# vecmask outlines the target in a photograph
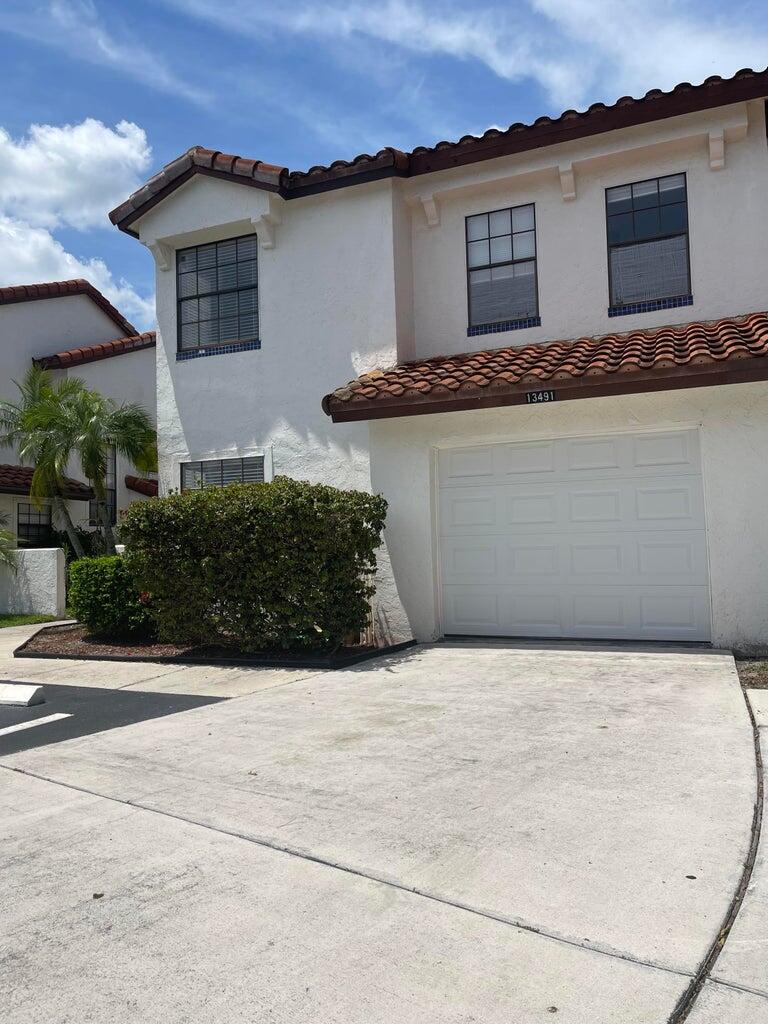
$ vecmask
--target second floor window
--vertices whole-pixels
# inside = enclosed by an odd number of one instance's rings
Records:
[[[178,347],[180,351],[258,340],[257,261],[257,238],[256,234],[184,249],[177,251]]]
[[[264,482],[264,456],[260,455],[251,457],[196,461],[181,464],[181,491],[196,490],[211,487],[220,487],[235,483],[257,483]]]
[[[536,263],[535,213],[533,204],[467,217],[466,222],[466,234],[470,327],[538,317]]]
[[[610,295],[611,306],[615,307],[690,295],[686,177],[683,173],[606,189],[606,198]]]

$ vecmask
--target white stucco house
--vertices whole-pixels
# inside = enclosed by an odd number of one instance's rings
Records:
[[[77,376],[92,388],[118,402],[137,402],[155,418],[155,333],[140,333],[90,282],[79,280],[0,287],[0,398],[13,401],[19,396],[13,381],[21,381],[34,361],[50,370],[54,376]],[[16,451],[0,448],[0,508],[21,545],[48,544],[51,525],[50,507],[38,508],[28,499],[33,467],[19,465]],[[135,471],[118,456],[107,472],[114,517],[133,500],[143,500],[158,490],[155,480],[136,478]],[[92,524],[91,491],[77,476],[78,467],[73,466],[66,492],[73,521],[86,529]]]
[[[109,216],[152,251],[157,265],[157,381],[161,491],[282,475],[381,492],[390,504],[375,610],[381,639],[462,635],[700,641],[752,650],[768,643],[768,205],[767,72],[745,72],[550,117],[405,153],[390,149],[302,172],[196,147],[168,165]]]

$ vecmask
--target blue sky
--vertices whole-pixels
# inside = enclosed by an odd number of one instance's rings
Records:
[[[4,83],[0,95],[0,285],[74,276],[88,276],[142,329],[152,325],[153,264],[140,244],[110,227],[105,213],[163,164],[195,143],[300,169],[390,145],[403,149],[585,106],[705,77],[768,64],[768,6],[763,2],[716,3],[651,0],[523,0],[508,3],[388,0],[279,3],[241,0],[0,0],[0,54]]]

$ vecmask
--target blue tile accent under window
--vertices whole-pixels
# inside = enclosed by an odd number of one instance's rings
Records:
[[[215,356],[230,353],[252,350],[257,350],[261,348],[261,342],[257,340],[245,342],[237,342],[233,344],[219,345],[207,348],[192,349],[185,351],[177,351],[176,356],[176,361],[183,361],[202,357]]]
[[[541,326],[541,318],[537,316],[515,320],[472,326],[467,329],[467,336],[471,337],[495,333],[499,333]]]
[[[682,295],[678,296],[612,307],[608,308],[608,317],[616,317],[659,310],[689,306],[693,304],[693,295]]]

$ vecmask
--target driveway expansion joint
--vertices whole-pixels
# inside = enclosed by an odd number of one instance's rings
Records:
[[[685,1024],[706,982],[741,991],[752,991],[710,977],[739,913],[750,884],[759,847],[764,809],[764,770],[758,724],[745,685],[741,684],[741,689],[752,730],[755,759],[756,779],[756,792],[750,842],[741,877],[723,922],[716,937],[687,990],[683,994],[668,1020],[668,1024]],[[752,994],[765,997],[766,993],[757,991]]]
[[[501,915],[388,878],[381,876],[298,849],[209,824],[189,817],[146,805],[137,800],[123,799],[70,783],[60,781],[23,768],[4,764],[0,760],[0,768],[26,776],[73,791],[174,820],[311,863],[347,874],[415,896],[451,908],[571,947],[677,977],[695,980],[697,975],[683,969],[642,959],[622,951],[574,939],[516,919]],[[733,987],[725,983],[719,983],[726,987]]]

